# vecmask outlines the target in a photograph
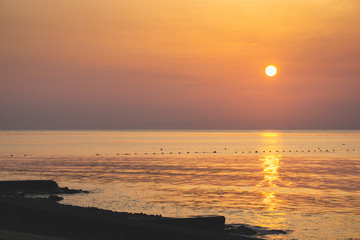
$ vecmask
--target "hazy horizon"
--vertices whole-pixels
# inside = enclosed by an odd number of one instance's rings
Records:
[[[280,132],[305,131],[303,132],[311,131],[309,132],[318,131],[360,131],[360,129],[304,129],[272,129],[268,128],[258,129],[200,129],[202,128],[196,129],[182,129],[178,128],[178,129],[174,128],[150,129],[152,128],[124,129],[119,128],[117,129],[103,129],[99,128],[87,129],[72,129],[68,128],[66,129],[54,128],[52,129],[0,129],[0,131],[70,131],[68,132],[75,131],[90,131],[88,132],[95,131],[93,132],[100,131],[122,131],[126,132],[127,131],[132,132],[132,131],[155,132],[168,132],[172,131],[177,132],[177,131],[182,132],[187,132],[185,131],[194,132],[207,132],[205,131],[214,132],[218,131],[221,132],[240,132],[244,131],[255,132]]]

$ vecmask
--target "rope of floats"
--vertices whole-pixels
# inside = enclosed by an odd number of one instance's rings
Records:
[[[227,155],[228,154],[249,154],[247,153],[255,154],[259,154],[280,153],[278,154],[285,153],[303,153],[324,152],[328,152],[326,153],[335,152],[342,152],[340,151],[348,152],[352,152],[357,150],[355,149],[323,149],[317,148],[317,149],[295,150],[249,150],[231,151],[226,148],[225,149]],[[225,152],[220,152],[215,150],[211,151],[198,151],[192,152],[186,151],[188,152],[174,151],[164,152],[162,148],[161,150],[160,148],[161,152],[157,152],[131,153],[125,152],[127,153],[116,153],[117,156],[122,155],[171,155],[192,154],[221,154],[225,153]],[[96,153],[96,156],[105,155],[110,155],[108,154],[104,154]],[[11,153],[10,157],[15,157],[15,155]],[[30,155],[25,154],[21,156],[25,157]]]

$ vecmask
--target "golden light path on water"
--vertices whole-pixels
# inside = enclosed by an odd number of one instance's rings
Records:
[[[285,218],[285,214],[281,211],[277,211],[278,204],[281,204],[281,200],[277,196],[280,187],[276,184],[282,180],[279,176],[280,158],[281,160],[282,155],[270,154],[263,155],[258,159],[261,163],[262,168],[263,172],[263,180],[256,186],[261,189],[263,197],[262,201],[266,206],[266,211],[269,213],[259,216],[258,221],[258,226],[267,226],[271,228],[283,228],[288,226],[284,226]],[[282,146],[278,144],[277,138],[279,134],[272,132],[266,132],[262,134],[263,138],[264,145],[272,144],[270,145],[272,146],[265,150],[265,152],[269,152],[273,151],[273,145],[274,145],[281,150]]]

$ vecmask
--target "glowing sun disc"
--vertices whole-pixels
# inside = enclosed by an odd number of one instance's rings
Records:
[[[267,76],[272,77],[276,75],[277,71],[276,67],[272,65],[270,65],[266,67],[265,72]]]

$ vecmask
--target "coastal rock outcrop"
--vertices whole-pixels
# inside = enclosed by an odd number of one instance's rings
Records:
[[[0,194],[6,195],[21,194],[66,194],[85,193],[89,193],[86,191],[74,189],[70,189],[67,187],[62,188],[53,180],[24,180],[22,181],[0,181]]]

